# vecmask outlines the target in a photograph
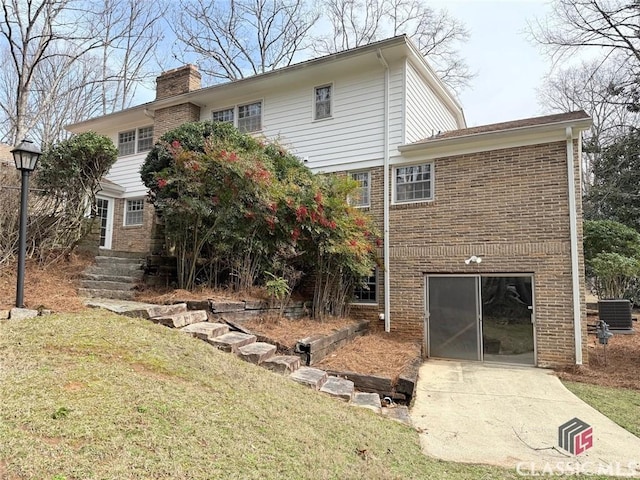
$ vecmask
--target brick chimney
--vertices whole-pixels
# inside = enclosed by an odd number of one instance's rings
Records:
[[[164,72],[156,78],[156,100],[163,99],[196,90],[201,89],[201,76],[196,66],[188,64],[181,67]]]

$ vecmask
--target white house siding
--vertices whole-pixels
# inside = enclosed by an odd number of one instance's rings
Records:
[[[434,92],[425,82],[411,62],[406,61],[406,95],[405,139],[404,143],[409,143],[424,139],[441,131],[454,130],[458,128],[454,115],[450,112]]]
[[[106,177],[109,180],[125,188],[125,192],[122,197],[128,198],[141,197],[146,195],[147,189],[142,183],[139,172],[148,152],[142,154],[138,154],[119,157],[117,161],[112,167]]]

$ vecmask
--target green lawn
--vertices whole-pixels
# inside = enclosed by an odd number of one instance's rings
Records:
[[[26,321],[0,322],[0,389],[3,403],[0,412],[0,478],[74,479],[151,479],[272,478],[353,479],[516,478],[515,472],[490,467],[447,463],[429,459],[420,453],[417,431],[326,396],[212,348],[203,342],[144,320],[135,320],[101,312],[91,314],[42,317]]]
[[[640,391],[618,388],[603,387],[584,383],[570,382],[565,381],[564,384],[570,391],[587,403],[636,436],[640,437]]]

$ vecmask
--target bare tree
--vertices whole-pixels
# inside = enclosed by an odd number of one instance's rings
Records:
[[[421,53],[429,60],[445,83],[455,89],[465,86],[473,76],[458,52],[459,44],[467,40],[469,35],[463,24],[450,16],[446,11],[433,9],[420,0],[324,0],[324,10],[331,26],[331,33],[317,37],[314,46],[317,53],[330,53],[366,44],[386,37],[405,34],[411,38]]]
[[[0,131],[5,142],[14,143],[28,133],[45,144],[66,136],[64,125],[98,114],[103,114],[129,106],[140,83],[150,76],[149,65],[154,59],[154,49],[162,37],[161,24],[164,0],[159,0],[153,3],[130,0],[105,0],[99,3],[89,0],[3,0],[0,22],[0,46],[8,67],[0,73],[0,112],[3,121]],[[101,110],[95,110],[95,105],[101,105]]]
[[[565,112],[583,109],[593,118],[593,124],[589,132],[584,132],[583,185],[586,191],[592,181],[592,166],[604,148],[615,142],[617,138],[628,133],[629,127],[638,124],[638,115],[627,108],[626,100],[617,86],[624,80],[625,73],[620,71],[613,62],[603,64],[595,59],[562,69],[548,76],[543,85],[538,91],[539,102],[548,112]]]
[[[318,14],[313,12],[302,0],[229,0],[212,2],[208,0],[181,0],[175,14],[176,20],[172,28],[182,50],[195,56],[202,72],[215,79],[235,80],[250,75],[258,74],[291,64],[297,54],[306,48],[310,41],[309,32],[318,18]]]

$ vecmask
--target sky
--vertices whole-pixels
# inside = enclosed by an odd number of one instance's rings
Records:
[[[537,92],[552,64],[539,48],[528,41],[524,31],[527,26],[527,20],[533,20],[537,17],[544,17],[550,10],[549,3],[543,0],[441,0],[429,2],[433,7],[446,9],[451,15],[465,24],[470,33],[470,40],[460,48],[462,56],[476,75],[471,81],[471,86],[464,90],[458,98],[463,107],[468,127],[518,119],[545,114],[537,100]]]

